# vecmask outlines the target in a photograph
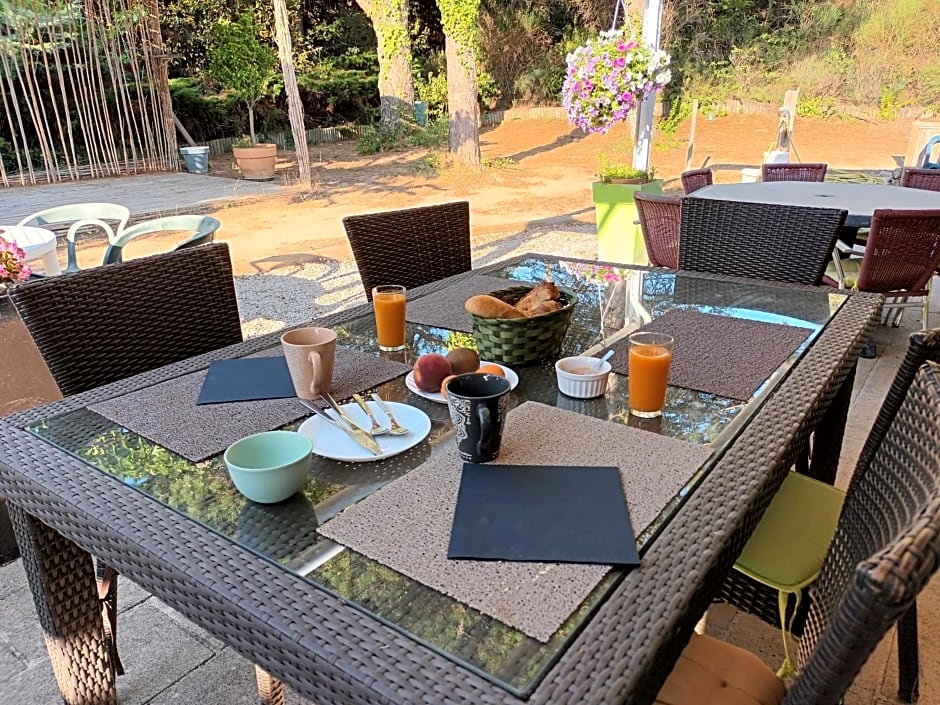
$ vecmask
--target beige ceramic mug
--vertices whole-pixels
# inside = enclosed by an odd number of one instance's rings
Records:
[[[330,393],[336,345],[336,333],[332,329],[317,327],[306,327],[288,331],[281,336],[281,343],[297,396],[302,399],[317,399],[323,392]]]

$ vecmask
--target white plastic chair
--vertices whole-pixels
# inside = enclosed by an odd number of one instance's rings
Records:
[[[221,225],[220,221],[210,216],[192,215],[176,215],[144,221],[129,227],[109,245],[105,253],[103,261],[104,265],[123,262],[123,249],[129,242],[138,237],[156,232],[171,231],[189,231],[194,232],[190,237],[176,245],[172,250],[179,250],[208,243],[214,241],[214,235]]]
[[[113,244],[123,233],[130,216],[130,210],[122,205],[110,203],[78,203],[53,207],[31,214],[19,222],[18,226],[32,226],[41,227],[73,221],[67,232],[67,263],[66,272],[79,271],[75,246],[75,235],[79,229],[88,226],[97,226],[104,230],[108,238],[109,244]],[[117,221],[116,231],[107,221]]]

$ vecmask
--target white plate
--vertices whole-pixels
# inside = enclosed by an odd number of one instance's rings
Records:
[[[421,409],[405,404],[390,401],[386,402],[400,425],[409,429],[410,433],[399,435],[384,434],[373,437],[383,453],[377,456],[356,443],[351,437],[327,422],[318,415],[313,415],[301,424],[297,431],[313,440],[313,452],[323,457],[346,462],[368,462],[380,460],[402,453],[417,445],[428,435],[432,424],[429,418]],[[371,428],[371,423],[364,412],[354,403],[340,405],[344,412],[359,426],[364,429]],[[366,401],[381,425],[387,421],[387,417],[375,401]],[[336,419],[334,411],[327,409],[326,413]]]
[[[408,389],[415,394],[429,400],[437,403],[446,404],[448,400],[439,392],[430,392],[420,389],[414,381],[414,371],[408,373],[405,379],[405,383]],[[501,364],[484,361],[480,361],[480,366],[491,364],[496,364],[504,371],[505,377],[510,383],[510,388],[515,389],[519,382],[519,377],[513,370]]]

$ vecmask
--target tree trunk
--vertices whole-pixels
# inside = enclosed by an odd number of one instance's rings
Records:
[[[446,50],[450,152],[463,164],[478,168],[481,164],[481,156],[479,144],[476,61],[472,47],[462,45],[454,37],[446,36]]]
[[[393,123],[412,112],[415,98],[414,83],[412,72],[412,53],[408,17],[408,0],[356,0],[359,5],[372,22],[377,41],[377,54],[379,65],[378,87],[380,98],[381,121],[384,126]]]
[[[283,76],[295,153],[299,171],[299,183],[306,188],[311,188],[311,169],[305,127],[304,114],[293,64],[289,17],[285,0],[273,0],[275,24],[275,35]]]

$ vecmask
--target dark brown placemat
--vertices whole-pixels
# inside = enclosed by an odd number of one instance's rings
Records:
[[[519,284],[510,280],[482,275],[472,275],[454,285],[412,301],[407,301],[406,319],[411,322],[429,326],[468,332],[472,331],[464,306],[467,299],[475,295],[484,294]]]
[[[610,567],[601,565],[492,561],[448,560],[447,552],[462,467],[453,439],[447,439],[442,453],[336,516],[318,529],[322,534],[397,571],[450,596],[543,642],[548,640],[602,579]],[[508,414],[498,464],[618,466],[635,530],[643,531],[710,455],[708,448],[533,402],[526,402]]]
[[[195,462],[202,460],[223,451],[233,442],[247,435],[275,429],[310,413],[296,398],[275,399],[200,405],[196,403],[207,369],[89,406],[90,410]],[[343,399],[357,392],[367,390],[408,372],[411,368],[407,365],[343,346],[337,346],[332,386],[334,398]],[[281,347],[261,352],[254,356],[282,355]]]
[[[746,401],[768,378],[812,333],[811,329],[705,313],[695,310],[673,309],[637,330],[670,334],[675,340],[668,384]],[[610,361],[614,372],[628,376],[628,339],[624,338],[611,345],[616,354]],[[606,349],[596,355],[601,356]]]

